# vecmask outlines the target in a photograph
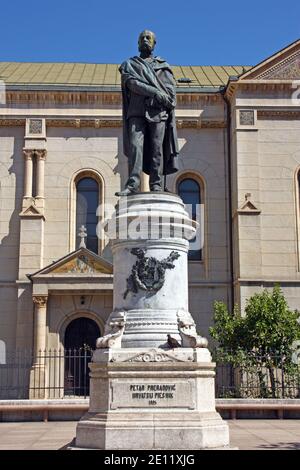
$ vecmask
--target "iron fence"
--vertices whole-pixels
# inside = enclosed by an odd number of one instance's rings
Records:
[[[0,399],[27,399],[48,398],[50,399],[68,397],[85,397],[89,396],[89,373],[88,364],[91,360],[92,352],[90,348],[83,347],[78,349],[52,349],[41,351],[36,355],[31,351],[18,350],[6,353],[5,358],[0,365]]]
[[[216,363],[216,398],[300,398],[300,367],[293,357],[282,354],[261,354],[251,351],[241,351],[237,353],[213,351],[213,358]]]
[[[37,356],[30,351],[19,350],[6,353],[5,358],[1,357],[0,370],[0,399],[28,399],[47,398],[51,399],[68,397],[72,398],[89,396],[89,370],[88,365],[91,361],[92,351],[88,346],[78,349],[51,349],[39,352]],[[300,367],[289,358],[278,355],[258,355],[251,352],[237,356],[213,351],[213,358],[216,362],[216,398],[300,398]]]

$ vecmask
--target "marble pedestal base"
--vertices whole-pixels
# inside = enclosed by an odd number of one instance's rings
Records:
[[[117,450],[128,449],[160,449],[164,450],[226,448],[229,444],[228,425],[215,410],[214,375],[214,364],[207,349],[197,349],[181,348],[170,350],[155,348],[107,349],[97,350],[90,365],[91,373],[90,408],[77,425],[76,438],[76,448]]]

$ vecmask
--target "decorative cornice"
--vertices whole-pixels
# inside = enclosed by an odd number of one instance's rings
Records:
[[[57,127],[90,128],[118,128],[122,127],[122,119],[121,118],[112,120],[108,119],[67,119],[63,118],[51,119],[46,119],[47,123],[47,127]],[[180,128],[226,128],[226,121],[205,120],[185,118],[184,119],[180,118],[176,118],[177,127]],[[0,119],[0,127],[7,127],[24,126],[25,122],[25,118],[23,119]],[[27,152],[31,157],[37,154],[37,152],[46,152],[46,149],[24,149],[24,155],[27,156]],[[41,154],[40,158],[42,158]]]
[[[284,110],[258,110],[257,113],[257,119],[260,120],[272,119],[274,120],[278,119],[279,120],[299,120],[300,118],[300,111]]]
[[[121,118],[119,119],[111,119],[113,120],[107,119],[47,119],[47,127],[64,127],[87,128],[117,128],[122,127],[122,122]]]
[[[17,103],[45,104],[64,105],[73,105],[77,106],[81,104],[89,104],[95,107],[95,105],[105,105],[122,106],[122,97],[121,90],[109,91],[94,91],[96,90],[86,91],[69,90],[61,91],[56,90],[50,91],[45,90],[37,91],[7,90],[6,97],[7,106],[14,105]],[[178,105],[209,103],[222,103],[222,98],[219,89],[198,92],[194,91],[182,92],[178,91],[176,96]]]
[[[250,79],[230,82],[227,88],[225,96],[231,99],[237,89],[243,89],[243,91],[261,92],[273,94],[275,92],[285,93],[286,97],[290,99],[293,91],[291,87],[292,81],[290,80],[283,80],[279,79],[275,80],[265,79],[258,79]]]
[[[291,80],[300,78],[300,51],[298,50],[293,54],[282,61],[276,64],[270,68],[264,71],[257,75],[258,79],[262,78],[277,79],[291,79]]]

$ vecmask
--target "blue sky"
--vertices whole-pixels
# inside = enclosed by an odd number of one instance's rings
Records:
[[[288,1],[252,0],[248,2],[240,0],[221,1],[183,0],[139,0],[85,0],[80,2],[68,0],[12,0],[1,4],[1,17],[0,36],[1,40],[0,61],[39,61],[117,63],[137,53],[137,35],[145,28],[153,30],[157,35],[156,54],[162,56],[172,64],[189,65],[254,65],[300,37],[300,0]]]

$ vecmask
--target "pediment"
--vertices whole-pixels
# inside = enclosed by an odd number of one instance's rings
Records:
[[[113,275],[113,265],[100,256],[92,252],[86,248],[80,248],[48,266],[31,275],[30,278],[33,279],[36,277],[61,275],[68,276],[81,276],[109,275]]]
[[[300,80],[300,40],[298,40],[285,48],[257,65],[250,70],[240,76],[240,81],[253,79],[258,80]]]
[[[239,207],[237,212],[240,214],[260,214],[261,212],[261,210],[248,198],[250,197],[246,195],[246,201]]]
[[[23,211],[19,214],[20,216],[21,217],[35,217],[40,218],[44,217],[42,213],[32,204],[31,205],[27,207],[28,208],[21,210]]]

